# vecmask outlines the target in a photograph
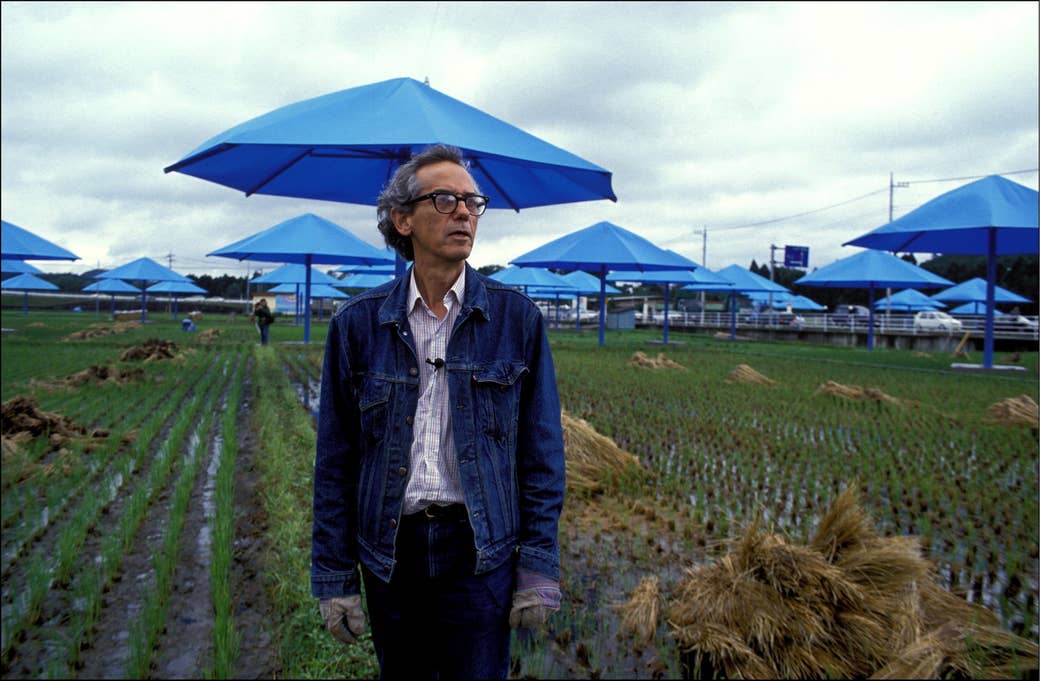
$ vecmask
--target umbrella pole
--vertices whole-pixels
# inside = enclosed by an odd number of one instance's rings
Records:
[[[24,291],[23,304],[23,316],[28,316],[28,290]]]
[[[605,286],[606,266],[602,264],[600,275],[600,289],[599,312],[599,335],[598,340],[601,347],[604,345],[605,331]]]
[[[312,274],[311,270],[312,254],[306,255],[306,269],[304,299],[304,343],[309,345],[310,339],[310,300],[311,280]]]
[[[986,301],[984,335],[984,348],[983,367],[990,370],[993,366],[994,335],[994,317],[996,266],[996,229],[991,227],[988,231],[988,238],[986,272]]]
[[[730,291],[729,297],[730,319],[730,339],[735,341],[736,331],[736,303],[734,293]]]
[[[868,310],[869,314],[868,319],[868,339],[867,343],[868,349],[872,351],[874,346],[874,309],[873,305],[874,301],[874,286],[872,282],[868,288]]]
[[[669,290],[670,286],[668,282],[665,282],[664,287],[664,312],[663,335],[663,344],[667,345],[668,341],[669,304]]]

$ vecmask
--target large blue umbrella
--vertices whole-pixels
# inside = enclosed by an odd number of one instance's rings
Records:
[[[190,279],[170,269],[147,257],[143,257],[94,276],[95,279],[119,279],[129,281],[135,281],[141,283],[141,319],[142,323],[146,321],[146,302],[147,294],[145,286],[148,282],[174,281],[191,283]]]
[[[335,92],[284,106],[236,126],[213,137],[164,170],[181,172],[246,192],[246,196],[256,193],[372,205],[393,171],[417,151],[437,142],[459,147],[472,164],[471,173],[494,207],[522,208],[603,199],[615,200],[610,172],[412,78],[397,78]]]
[[[873,351],[874,329],[874,290],[881,288],[937,288],[952,285],[949,281],[922,268],[883,251],[869,249],[834,262],[800,278],[794,283],[809,286],[868,289],[869,310],[868,331],[868,349]]]
[[[561,276],[546,268],[510,266],[502,269],[490,275],[490,278],[508,286],[522,287],[526,292],[528,288],[533,286],[542,289],[553,289],[569,293],[574,291],[574,287]]]
[[[987,313],[984,330],[984,368],[993,368],[993,329],[994,289],[996,285],[996,256],[1007,254],[1038,253],[1038,191],[995,175],[977,180],[936,197],[903,216],[844,244],[880,249],[893,252],[918,252],[979,255],[986,255]]]
[[[691,269],[689,260],[673,252],[658,246],[641,236],[609,222],[603,221],[563,236],[516,258],[509,262],[522,267],[541,267],[570,270],[583,270],[597,275],[600,281],[599,345],[604,345],[606,274],[612,270],[635,270],[642,271]]]
[[[84,287],[82,291],[96,293],[106,293],[110,294],[111,313],[114,317],[115,311],[115,304],[114,299],[116,293],[140,293],[140,289],[122,280],[116,279],[103,279],[92,283]]]
[[[189,281],[188,282],[176,281],[163,281],[148,287],[147,290],[150,293],[162,293],[171,294],[173,301],[172,314],[175,319],[177,318],[177,294],[207,294],[206,290]]]
[[[79,260],[79,256],[23,228],[6,221],[0,221],[0,255],[1,259],[28,260]]]
[[[2,289],[7,290],[24,291],[23,306],[23,314],[28,315],[28,296],[30,290],[58,290],[59,287],[30,273],[23,273],[2,282]]]
[[[393,263],[393,258],[388,251],[370,245],[339,225],[311,213],[307,213],[275,225],[243,239],[213,251],[207,255],[246,260],[302,264],[307,277],[311,276],[312,264],[328,264],[387,265]],[[310,343],[310,278],[306,278],[304,282],[304,343]]]

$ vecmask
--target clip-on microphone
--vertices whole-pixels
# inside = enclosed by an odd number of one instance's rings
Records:
[[[445,364],[444,359],[440,358],[433,359],[427,358],[426,362],[434,366],[435,370],[442,368]]]

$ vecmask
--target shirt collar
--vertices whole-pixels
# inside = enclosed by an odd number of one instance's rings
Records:
[[[454,294],[455,302],[460,305],[464,303],[465,298],[466,269],[464,266],[457,279],[446,294],[445,299]],[[414,311],[415,307],[422,299],[417,286],[413,266],[410,270],[408,296],[407,300],[409,312]]]

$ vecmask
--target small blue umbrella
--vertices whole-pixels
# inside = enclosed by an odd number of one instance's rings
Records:
[[[731,325],[730,334],[731,339],[735,338],[736,332],[736,303],[734,294],[739,293],[749,294],[757,292],[779,294],[791,294],[788,289],[745,268],[734,264],[717,271],[717,275],[731,284],[729,300],[730,304]]]
[[[987,284],[986,280],[976,277],[944,290],[931,296],[932,301],[949,302],[974,302],[987,303]],[[999,286],[993,286],[993,303],[1031,303],[1031,300]]]
[[[324,218],[310,213],[306,213],[275,225],[243,239],[213,251],[207,255],[243,260],[290,263],[295,263],[305,267],[301,271],[311,276],[313,264],[393,265],[394,260],[386,249],[379,249],[362,240],[344,228]],[[310,289],[307,285],[304,290],[304,309],[308,311],[304,316],[304,343],[310,343]],[[302,282],[289,282],[310,284],[313,279],[306,279]]]
[[[24,291],[23,306],[23,315],[28,315],[28,296],[30,290],[58,290],[59,287],[30,273],[23,273],[2,282],[2,289],[7,290]]]
[[[191,283],[190,279],[170,269],[147,257],[143,257],[94,276],[95,279],[118,279],[139,282],[141,286],[141,319],[143,324],[146,320],[146,303],[147,295],[145,285],[149,282],[176,281]]]
[[[394,280],[394,273],[378,273],[358,272],[349,275],[340,280],[337,286],[341,288],[352,289],[363,289],[367,290]]]
[[[395,264],[392,262],[385,264],[369,265],[355,264],[343,265],[335,268],[335,272],[350,274],[387,274],[391,275],[395,274]],[[394,253],[387,250],[387,256],[392,259],[394,258]]]
[[[609,284],[604,284],[599,278],[581,270],[575,270],[561,276],[575,288],[575,321],[576,329],[580,329],[581,317],[579,306],[581,296],[591,296],[598,295],[602,287],[603,295],[620,295],[622,291]]]
[[[689,261],[692,266],[689,270],[661,270],[645,272],[619,270],[610,272],[607,276],[607,281],[618,282],[629,282],[662,284],[664,292],[664,314],[662,343],[668,344],[669,308],[669,291],[672,284],[686,285],[698,282],[694,272],[701,267],[693,261]]]
[[[987,307],[984,301],[972,301],[963,304],[950,310],[950,314],[973,315],[983,315],[987,314]],[[998,310],[993,310],[993,316],[1002,316],[1005,314]]]
[[[574,287],[561,276],[546,268],[510,266],[497,271],[488,277],[505,285],[523,288],[526,294],[528,287],[535,286],[541,289],[556,289],[562,292],[574,292]]]
[[[888,309],[906,311],[936,310],[945,307],[944,303],[937,301],[932,297],[926,295],[915,289],[903,289],[885,299],[876,300],[873,307],[878,310],[884,310]]]
[[[995,310],[993,291],[996,286],[996,258],[1000,254],[1038,253],[1038,191],[994,175],[964,185],[934,198],[903,216],[844,244],[879,249],[894,252],[918,252],[979,255],[986,255],[987,310]],[[984,353],[983,368],[993,368],[993,315],[988,313],[984,324]]]
[[[861,252],[836,261],[798,279],[795,284],[810,286],[849,288],[867,288],[869,316],[868,325],[868,349],[873,351],[874,329],[874,290],[881,288],[937,288],[952,285],[949,281],[922,268],[883,251],[868,249]]]
[[[79,256],[23,228],[6,221],[0,221],[0,255],[1,259],[28,260],[79,260]]]
[[[110,293],[111,313],[114,317],[115,311],[115,303],[114,301],[116,293],[140,293],[140,289],[120,279],[104,279],[92,283],[84,287],[82,291],[94,293]]]
[[[170,281],[165,281],[153,285],[147,288],[148,293],[163,293],[170,294],[173,300],[172,312],[174,320],[178,317],[177,310],[177,294],[207,294],[206,290],[190,282]]]
[[[324,299],[349,299],[350,295],[332,286],[325,284],[311,284],[311,299],[319,299],[319,320],[323,315]],[[298,295],[299,284],[290,284],[286,283],[277,285],[269,290],[270,293],[294,293]]]
[[[599,346],[603,346],[606,312],[605,290],[607,273],[612,270],[633,270],[642,271],[691,269],[690,261],[669,250],[661,248],[639,235],[609,222],[603,221],[561,237],[512,260],[511,264],[523,267],[540,267],[569,270],[583,270],[597,275],[600,281]]]

